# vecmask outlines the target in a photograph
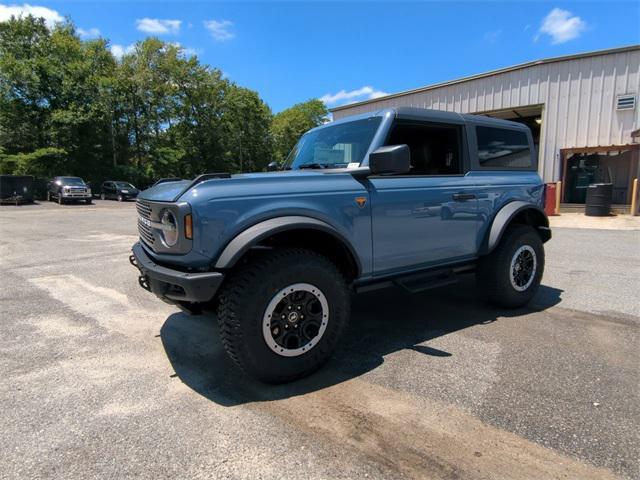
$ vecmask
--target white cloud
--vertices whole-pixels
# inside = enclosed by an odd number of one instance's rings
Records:
[[[230,29],[234,24],[228,20],[210,20],[203,23],[205,27],[211,34],[215,40],[220,41],[225,41],[235,38],[235,33],[231,32]]]
[[[132,53],[135,49],[135,45],[133,44],[126,46],[121,45],[117,44],[113,44],[112,46],[111,44],[110,50],[114,57],[119,60],[126,54]]]
[[[544,19],[538,33],[534,39],[536,42],[541,36],[545,34],[550,36],[553,44],[563,43],[576,38],[584,31],[587,25],[585,21],[578,16],[573,16],[570,11],[554,8]]]
[[[385,91],[376,90],[370,86],[364,86],[362,88],[350,91],[342,90],[333,94],[326,94],[319,98],[321,101],[328,105],[334,105],[338,103],[351,103],[359,101],[379,98],[388,95]]]
[[[492,31],[486,32],[484,36],[484,40],[490,43],[495,43],[498,39],[502,33],[502,29],[500,29]]]
[[[200,49],[188,47],[183,46],[180,42],[174,42],[170,44],[176,47],[177,47],[184,56],[189,57],[198,55],[202,54],[202,50]]]
[[[136,20],[137,29],[142,32],[156,34],[175,34],[179,33],[180,27],[182,22],[180,20],[168,19],[141,18]]]
[[[64,17],[54,10],[41,6],[33,6],[26,3],[22,5],[8,5],[0,4],[0,22],[8,21],[13,16],[17,18],[24,17],[30,15],[44,19],[47,27],[52,28],[57,23],[64,22]]]
[[[101,32],[98,28],[91,28],[87,29],[77,28],[77,32],[79,36],[83,39],[89,39],[99,37]]]

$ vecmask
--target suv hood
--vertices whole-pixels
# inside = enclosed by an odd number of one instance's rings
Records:
[[[147,200],[171,202],[175,201],[188,187],[193,182],[189,180],[182,180],[184,181],[168,182],[159,184],[151,187],[139,193],[138,198]]]
[[[214,191],[223,197],[284,193],[304,193],[307,188],[331,191],[332,187],[339,188],[335,181],[339,178],[348,178],[353,181],[349,169],[316,170],[305,169],[297,170],[257,173],[235,174],[228,178],[214,178],[195,183],[191,180],[186,180],[162,183],[143,191],[138,195],[139,199],[155,201],[175,202],[183,196],[183,200],[190,200],[201,192],[209,192],[205,195],[217,196]]]

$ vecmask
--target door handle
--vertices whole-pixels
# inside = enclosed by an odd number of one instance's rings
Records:
[[[452,198],[457,201],[462,201],[471,200],[476,198],[476,195],[471,193],[456,193],[452,195]]]

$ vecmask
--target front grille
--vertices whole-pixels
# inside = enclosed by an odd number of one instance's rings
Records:
[[[149,203],[142,200],[137,200],[136,203],[136,207],[139,215],[145,218],[149,219],[150,217],[151,211],[151,207]]]
[[[82,197],[86,196],[87,190],[86,188],[78,187],[65,187],[65,195],[73,197],[78,196]]]
[[[138,229],[141,239],[150,246],[154,247],[153,246],[155,242],[155,237],[153,229],[141,221],[140,218],[143,218],[150,221],[151,211],[151,207],[149,203],[141,200],[136,200],[136,208],[139,216],[138,221]]]

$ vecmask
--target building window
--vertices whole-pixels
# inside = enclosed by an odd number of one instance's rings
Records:
[[[518,130],[505,129],[479,126],[476,129],[478,148],[478,155],[480,166],[486,168],[532,168],[533,164],[528,137],[525,132]]]

